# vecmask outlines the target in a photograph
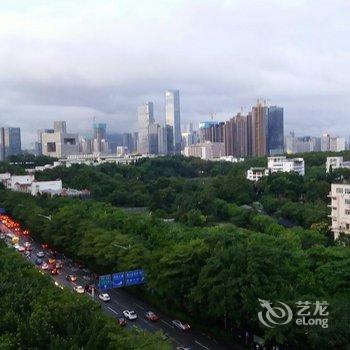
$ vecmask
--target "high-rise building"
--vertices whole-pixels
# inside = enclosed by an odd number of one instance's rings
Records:
[[[148,128],[149,130],[148,134],[149,136],[149,154],[158,154],[158,140],[160,127],[159,124],[155,123],[151,123]]]
[[[326,133],[321,136],[321,151],[324,152],[329,151],[330,149],[330,135]]]
[[[267,137],[267,126],[268,108],[265,106],[258,100],[257,105],[252,108],[252,137],[253,143],[252,148],[253,152],[252,156],[263,156],[267,154],[267,143],[266,145]]]
[[[127,147],[129,153],[132,153],[134,150],[134,142],[133,138],[132,133],[123,133],[122,138],[123,138],[123,142],[122,146]]]
[[[182,142],[181,133],[180,108],[179,90],[167,90],[165,94],[166,100],[166,124],[172,127],[173,131],[174,153],[181,153],[181,140]]]
[[[235,144],[234,142],[235,148],[234,152],[235,151],[233,155],[237,157],[243,157],[247,156],[247,118],[243,116],[241,116],[239,112],[235,118]]]
[[[247,155],[249,156],[253,156],[253,149],[254,139],[255,135],[253,127],[253,117],[251,112],[249,112],[247,116]]]
[[[148,102],[138,107],[138,146],[137,151],[141,154],[149,154],[150,150],[149,125],[155,123],[153,112],[153,102]]]
[[[16,155],[21,153],[21,135],[20,128],[16,127],[4,127],[0,128],[0,160],[4,160],[8,158],[8,157],[12,155]]]
[[[106,151],[106,145],[108,145],[107,136],[107,127],[106,123],[94,123],[93,126],[93,152],[96,153],[108,153],[108,148]]]
[[[283,154],[284,150],[284,134],[283,107],[272,106],[268,108],[268,114],[267,137],[267,151],[269,155],[278,155]]]
[[[168,140],[167,142],[168,131],[166,126],[160,126],[158,130],[158,153],[162,155],[167,155],[168,153]]]
[[[79,153],[79,149],[78,134],[70,133],[66,133],[66,122],[58,122],[61,124],[55,124],[55,132],[48,132],[42,133],[42,150],[43,154],[48,156],[60,158],[65,157],[69,155],[75,155]]]
[[[66,121],[54,121],[54,132],[61,133],[66,133],[67,131],[66,125]]]

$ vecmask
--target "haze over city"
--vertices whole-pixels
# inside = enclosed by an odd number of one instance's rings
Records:
[[[259,97],[268,99],[269,103],[283,106],[285,113],[285,130],[301,134],[316,135],[326,132],[343,136],[348,134],[344,127],[348,120],[350,81],[347,73],[350,68],[348,38],[350,31],[348,23],[349,2],[307,1],[241,1],[73,1],[50,2],[28,0],[24,1],[2,1],[0,36],[1,78],[0,120],[2,125],[20,126],[24,147],[34,141],[36,129],[51,126],[54,120],[66,120],[72,131],[84,133],[90,131],[93,117],[108,124],[109,131],[117,132],[137,130],[137,106],[146,101],[154,101],[155,118],[161,122],[165,119],[164,108],[164,90],[178,88],[181,92],[181,123],[206,121],[213,112],[217,120],[226,120],[242,108],[246,113]]]

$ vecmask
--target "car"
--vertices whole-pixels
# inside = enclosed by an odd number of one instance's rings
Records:
[[[190,325],[182,322],[178,320],[173,320],[172,323],[174,326],[184,331],[186,331],[190,330]]]
[[[56,263],[56,259],[51,257],[48,259],[48,263],[53,265],[54,264]]]
[[[136,315],[135,311],[131,310],[124,310],[123,313],[124,317],[125,317],[130,320],[136,320],[137,318],[137,313]]]
[[[26,241],[27,242],[23,242],[25,243],[23,244],[25,248],[27,248],[31,246],[31,243]]]
[[[57,275],[58,274],[58,270],[56,268],[52,268],[54,269],[51,269],[51,275]]]
[[[60,261],[56,261],[55,265],[56,269],[61,269],[63,267],[63,263]]]
[[[39,258],[38,257],[35,261],[35,264],[38,265],[38,266],[43,264],[43,260]]]
[[[45,256],[44,252],[40,251],[38,252],[36,253],[38,254],[36,254],[38,258],[43,258]]]
[[[46,243],[44,243],[41,245],[43,249],[47,249],[48,248],[48,244]]]
[[[128,323],[127,322],[125,318],[121,317],[117,319],[117,321],[118,325],[123,327],[124,326]]]
[[[146,320],[147,318],[150,321],[155,322],[159,320],[159,317],[154,313],[155,312],[149,311],[145,313]]]
[[[49,266],[47,263],[43,263],[41,267],[43,271],[44,270],[48,270]]]
[[[66,279],[71,282],[75,282],[77,280],[77,276],[75,275],[68,275],[67,274]]]
[[[20,246],[19,244],[15,244],[14,247],[16,250],[19,250]]]
[[[26,248],[25,246],[26,251],[32,251],[32,247],[31,246],[27,246]]]
[[[24,254],[24,257],[25,255],[28,259],[31,255],[31,252],[30,251],[26,251]]]
[[[84,288],[81,286],[78,286],[74,287],[74,290],[79,294],[83,294],[84,292]]]
[[[109,294],[105,293],[100,293],[102,294],[98,294],[100,295],[98,296],[100,300],[105,301],[103,302],[107,302],[111,299],[110,298]]]
[[[26,248],[23,246],[19,246],[18,249],[18,251],[22,253],[26,251]]]
[[[191,350],[191,348],[190,347],[178,346],[180,347],[176,347],[176,350]]]

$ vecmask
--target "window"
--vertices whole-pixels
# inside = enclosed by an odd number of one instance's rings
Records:
[[[47,145],[47,152],[56,152],[56,143],[54,142],[48,142]]]
[[[345,210],[345,215],[350,215],[350,210],[345,209],[347,210]]]
[[[350,199],[345,199],[345,204],[350,204]]]
[[[346,194],[349,194],[350,192],[350,188],[346,188],[345,191]]]
[[[346,226],[346,230],[349,230],[350,228],[350,224],[346,223],[345,226]]]
[[[336,193],[343,193],[343,188],[337,188],[336,191]]]
[[[75,138],[64,138],[64,144],[67,145],[75,145],[76,143],[76,142]]]

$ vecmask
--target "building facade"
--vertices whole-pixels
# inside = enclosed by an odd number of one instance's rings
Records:
[[[331,184],[331,190],[328,196],[331,200],[331,204],[329,205],[331,208],[331,213],[329,216],[331,219],[331,230],[334,235],[334,239],[337,239],[341,233],[349,235],[350,233],[350,184]]]
[[[283,107],[271,106],[268,109],[268,114],[267,137],[267,153],[272,156],[275,155],[280,155],[284,153],[284,126]]]
[[[268,170],[272,173],[281,171],[282,172],[293,172],[297,173],[302,176],[306,175],[305,174],[305,166],[304,159],[302,158],[287,158],[284,156],[278,156],[274,157],[268,157]]]
[[[173,134],[173,149],[174,153],[181,153],[181,143],[182,139],[181,134],[181,130],[180,107],[180,103],[179,90],[168,90],[165,92],[166,112],[166,125],[172,126]]]
[[[138,107],[138,133],[137,152],[141,154],[150,154],[150,147],[149,142],[150,144],[149,131],[149,125],[155,123],[154,117],[153,104],[152,102],[148,102]]]
[[[21,133],[20,128],[16,127],[1,127],[0,130],[0,160],[6,160],[9,156],[16,155],[21,153]]]

